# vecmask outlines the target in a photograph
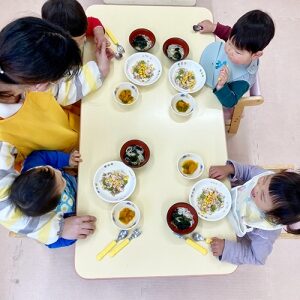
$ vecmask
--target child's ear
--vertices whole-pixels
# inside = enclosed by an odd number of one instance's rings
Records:
[[[252,60],[253,60],[257,59],[263,55],[263,51],[259,51],[257,52],[252,54]]]

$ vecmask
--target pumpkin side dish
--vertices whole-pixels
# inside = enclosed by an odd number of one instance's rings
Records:
[[[182,172],[185,174],[190,175],[194,173],[198,167],[198,163],[192,160],[186,160],[188,161],[184,161],[182,165]]]
[[[189,109],[190,105],[190,104],[181,99],[182,100],[177,101],[176,105],[176,109],[180,112],[185,112]]]
[[[134,101],[134,97],[132,95],[131,90],[127,89],[121,91],[118,97],[124,105],[125,104],[130,104]]]
[[[122,209],[119,214],[119,221],[126,225],[131,221],[132,221],[135,216],[135,212],[129,208],[126,207]]]

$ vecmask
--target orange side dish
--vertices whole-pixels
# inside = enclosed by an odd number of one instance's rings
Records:
[[[135,212],[129,208],[126,207],[121,210],[119,214],[119,218],[120,222],[121,222],[126,225],[135,217]]]
[[[134,100],[134,98],[131,93],[131,90],[127,89],[121,91],[118,97],[119,97],[119,99],[123,102],[121,103],[127,104],[131,104]]]
[[[184,161],[184,163],[182,165],[182,171],[185,175],[186,174],[190,175],[194,173],[198,167],[198,163],[192,160],[186,160],[188,161]]]

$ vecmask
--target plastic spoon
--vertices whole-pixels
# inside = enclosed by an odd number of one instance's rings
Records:
[[[138,237],[142,232],[141,232],[138,228],[134,230],[130,237],[126,239],[120,243],[109,252],[109,256],[112,257],[114,256],[121,250],[126,246],[128,245],[131,240]]]
[[[195,231],[192,235],[192,239],[195,241],[204,241],[208,244],[212,243],[211,242],[211,239],[209,238],[204,238],[200,233],[196,232]]]
[[[196,33],[197,32],[203,29],[203,26],[196,24],[198,25],[193,25],[193,29]]]
[[[186,243],[196,250],[200,252],[201,254],[206,255],[208,252],[208,250],[200,245],[190,238],[182,235],[176,234],[175,235],[179,238],[184,239]]]
[[[123,54],[119,52],[115,52],[114,55],[114,57],[118,60],[122,59],[123,55]]]
[[[113,249],[118,242],[128,236],[128,230],[121,230],[118,235],[117,239],[112,241],[112,242],[107,245],[103,250],[96,255],[96,259],[99,260],[100,260],[108,253]]]
[[[123,47],[118,43],[118,41],[111,31],[106,26],[105,28],[106,34],[108,35],[111,40],[117,47],[117,52],[120,53],[125,53],[125,51]]]

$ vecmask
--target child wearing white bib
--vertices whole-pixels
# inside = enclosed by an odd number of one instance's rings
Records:
[[[295,229],[291,225],[300,221],[300,174],[294,172],[286,171],[278,173],[274,173],[254,166],[244,165],[238,163],[234,161],[228,161],[225,166],[212,166],[209,171],[209,177],[220,180],[229,177],[233,185],[237,185],[231,189],[232,201],[232,206],[228,218],[238,238],[236,242],[215,237],[212,239],[211,248],[214,256],[218,257],[222,261],[226,261],[237,265],[244,264],[254,264],[259,265],[264,264],[268,256],[272,250],[273,244],[278,237],[284,225],[287,225],[287,231],[294,234],[299,234],[299,230]]]

